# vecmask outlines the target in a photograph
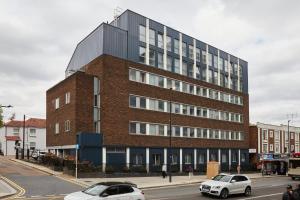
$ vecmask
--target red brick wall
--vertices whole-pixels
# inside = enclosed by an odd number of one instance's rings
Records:
[[[258,151],[258,128],[255,124],[255,126],[250,126],[249,129],[250,130],[249,135],[249,148],[254,149],[256,149],[257,153]]]

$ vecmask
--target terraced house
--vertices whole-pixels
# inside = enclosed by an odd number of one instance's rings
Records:
[[[100,25],[78,44],[65,71],[66,78],[47,91],[47,148],[60,155],[74,154],[75,144],[79,144],[80,160],[89,160],[103,167],[103,171],[107,167],[125,166],[129,167],[144,166],[147,171],[161,170],[161,164],[171,165],[179,171],[183,171],[191,165],[195,170],[204,171],[208,161],[218,161],[223,171],[235,170],[238,164],[245,168],[248,164],[249,138],[248,65],[246,61],[167,26],[129,10],[127,10],[110,23],[104,23]],[[170,124],[172,134],[170,139]]]

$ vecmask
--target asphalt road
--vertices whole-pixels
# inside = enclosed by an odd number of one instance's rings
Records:
[[[286,184],[292,184],[294,188],[298,184],[300,184],[300,181],[293,181],[288,177],[273,177],[271,178],[264,178],[252,180],[252,195],[246,198],[244,195],[237,195],[231,196],[227,199],[237,199],[241,200],[241,199],[245,200],[252,199],[281,200],[282,194],[285,190]],[[178,187],[171,187],[167,188],[143,190],[148,200],[184,200],[197,200],[202,199],[200,200],[211,199],[219,199],[218,197],[208,196],[203,196],[200,193],[198,188],[199,184],[193,184],[195,185],[190,185]]]
[[[80,186],[42,172],[22,165],[9,160],[3,157],[0,157],[0,175],[4,176],[18,185],[25,189],[25,194],[22,196],[26,198],[41,199],[60,199],[56,197],[62,197],[69,193],[76,191],[82,190],[82,187]]]

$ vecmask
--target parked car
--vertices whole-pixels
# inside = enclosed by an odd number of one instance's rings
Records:
[[[102,200],[103,199],[108,200],[106,199],[113,200],[121,200],[125,199],[136,200],[145,200],[144,193],[139,189],[138,189],[136,185],[128,182],[102,182],[91,186],[86,189],[85,190],[73,193],[70,194],[65,197],[64,200]]]
[[[31,155],[32,158],[36,160],[41,157],[46,155],[47,152],[46,151],[34,150]]]
[[[220,174],[207,181],[203,182],[200,186],[199,189],[202,194],[208,194],[216,196],[218,196],[221,198],[226,199],[229,195],[234,194],[245,194],[246,196],[250,196],[251,194],[251,181],[247,176],[238,174],[236,175]]]

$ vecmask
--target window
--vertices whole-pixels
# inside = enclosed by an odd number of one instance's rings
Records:
[[[205,162],[205,155],[203,154],[199,154],[198,161],[199,164],[204,164]]]
[[[263,150],[262,148],[263,152],[263,153],[267,153],[268,152],[268,148],[267,144],[263,144]]]
[[[129,98],[130,104],[129,102],[130,107],[137,107],[137,104],[136,99],[138,99],[134,96],[130,96],[130,100]]]
[[[275,145],[275,153],[279,153],[279,144],[277,142]]]
[[[200,62],[201,55],[200,54],[200,49],[196,48],[196,61],[199,62]]]
[[[135,154],[133,157],[133,165],[142,165],[143,163],[143,154]]]
[[[245,162],[246,160],[246,155],[247,154],[243,153],[241,155],[241,162]],[[242,177],[245,179],[247,177]]]
[[[180,70],[179,59],[176,59],[175,57],[174,62],[174,72],[179,74],[180,72]]]
[[[36,147],[36,142],[31,142],[29,143],[30,149],[35,149]]]
[[[149,29],[149,44],[155,46],[155,42],[156,44],[155,39],[155,31],[151,29]]]
[[[56,123],[55,126],[55,134],[58,134],[59,132],[59,123]]]
[[[228,73],[228,61],[226,60],[224,60],[224,71]]]
[[[221,157],[222,160],[221,161],[222,163],[226,163],[227,161],[227,155],[226,154],[222,154],[222,159]]]
[[[55,101],[55,109],[58,109],[60,105],[59,106],[60,101],[59,98],[56,98]]]
[[[118,186],[112,186],[105,190],[105,194],[106,192],[109,196],[113,195],[117,195],[118,193]]]
[[[202,58],[201,56],[202,60],[202,63],[205,64],[206,64],[206,55],[207,57],[206,51],[202,50]]]
[[[137,81],[137,71],[132,69],[129,69],[129,79],[132,81]]]
[[[125,185],[120,185],[119,188],[119,194],[125,194],[130,193],[135,191],[133,190],[132,187]]]
[[[263,130],[263,140],[267,140],[267,130]]]
[[[144,72],[140,72],[139,75],[139,82],[144,83],[146,83],[146,73]]]
[[[217,155],[215,153],[211,153],[210,156],[210,161],[217,161]]]
[[[272,138],[273,138],[273,131],[269,131],[269,137]]]
[[[211,66],[214,64],[212,63],[213,61],[213,55],[210,53],[208,53],[208,65]]]
[[[155,51],[151,49],[149,51],[149,65],[154,66],[155,66]]]
[[[70,102],[70,92],[67,92],[65,95],[65,104],[69,104]]]
[[[208,82],[211,83],[213,82],[213,71],[210,69],[208,72]]]
[[[172,135],[178,137],[180,137],[180,127],[178,126],[174,126],[173,129],[173,131]]]
[[[140,97],[140,103],[139,107],[142,108],[144,108],[145,110],[146,106],[146,98],[144,97]]]
[[[36,129],[31,129],[33,128],[29,129],[29,137],[36,137]]]
[[[291,140],[295,139],[294,138],[294,133],[290,133]]]
[[[273,152],[273,144],[270,144],[269,148],[271,152],[272,150]]]
[[[187,137],[188,136],[188,132],[189,128],[185,127],[183,127],[183,137]]]
[[[13,134],[15,135],[19,135],[20,128],[13,128]]]
[[[195,135],[194,128],[190,128],[190,133],[189,137],[191,137],[191,138],[195,137]]]
[[[145,48],[140,46],[139,49],[139,62],[144,63],[145,63]]]
[[[187,53],[187,44],[184,42],[182,42],[182,56],[186,57]]]
[[[186,62],[182,62],[182,75],[188,76],[186,75],[188,75],[187,64]]]
[[[208,133],[208,129],[202,129],[202,134],[203,138],[207,138]]]
[[[216,70],[214,73],[214,84],[218,84],[218,72]]]
[[[172,38],[168,36],[167,37],[167,42],[166,40],[167,44],[167,51],[172,51]]]
[[[164,126],[165,125],[158,125],[158,131],[160,136],[164,136],[165,131]]]
[[[193,52],[194,48],[192,45],[189,45],[189,57],[190,59],[194,59],[194,50]]]
[[[218,57],[214,55],[213,57],[214,61],[214,68],[218,68]]]
[[[159,33],[158,34],[158,47],[163,49],[164,48],[163,43],[163,35]]]
[[[149,126],[149,135],[158,135],[158,129],[157,125],[151,124]]]
[[[157,53],[158,64],[158,68],[164,69],[162,68],[164,68],[163,63],[163,54],[161,53]]]
[[[137,123],[133,122],[130,122],[129,127],[129,133],[132,133],[136,134],[137,132]]]
[[[184,159],[184,163],[187,164],[191,164],[192,162],[192,154],[185,154]]]
[[[175,39],[174,40],[174,52],[175,54],[179,54],[179,40]]]
[[[193,77],[193,64],[188,64],[188,75],[189,77]]]
[[[146,42],[146,30],[145,26],[141,25],[139,27],[139,40],[142,42]]]
[[[167,69],[168,71],[172,71],[172,57],[171,56],[167,56]]]
[[[65,132],[71,131],[70,130],[70,120],[66,120],[65,123]]]
[[[176,154],[172,154],[171,157],[171,164],[174,165],[178,164],[178,155]]]
[[[138,124],[140,125],[140,129],[139,133],[142,134],[144,134],[145,136],[146,132],[146,125],[147,124],[143,123]]]
[[[237,162],[237,156],[238,158],[237,153],[233,152],[235,153],[232,153],[232,162]]]
[[[161,164],[161,155],[159,154],[154,154],[152,155],[153,165],[157,166]]]
[[[163,112],[164,110],[164,101],[158,100],[158,110]]]

